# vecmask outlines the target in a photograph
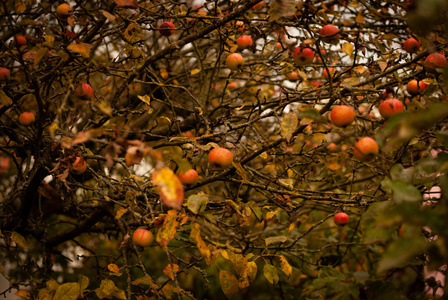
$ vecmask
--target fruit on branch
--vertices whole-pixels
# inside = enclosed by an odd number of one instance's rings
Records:
[[[380,104],[379,108],[379,112],[383,118],[388,118],[399,113],[403,111],[404,107],[403,103],[400,100],[393,98],[385,100]]]
[[[251,47],[253,45],[253,41],[251,37],[247,35],[241,35],[237,40],[238,49],[241,50]]]
[[[331,75],[332,78],[335,73],[336,69],[332,67],[328,67],[328,72],[326,67],[325,69],[324,69],[322,73],[323,77],[327,80],[329,80]]]
[[[160,34],[163,36],[168,37],[174,34],[175,32],[175,26],[172,22],[166,21],[167,22],[163,22],[159,27],[158,26]]]
[[[244,63],[244,58],[238,53],[233,53],[229,55],[226,60],[226,64],[229,69],[234,71],[239,69],[243,67]]]
[[[84,173],[85,172],[87,168],[87,164],[83,157],[81,157],[77,156],[74,162],[70,164],[70,172],[71,172],[76,175],[80,175]]]
[[[438,69],[442,69],[446,67],[447,65],[447,61],[444,55],[443,55],[439,53],[433,53],[429,55],[428,56],[425,60],[424,65],[426,70],[429,71],[435,71]]]
[[[416,53],[420,49],[421,45],[416,39],[411,37],[412,38],[407,39],[404,43],[402,47],[403,49],[409,53]]]
[[[145,229],[139,228],[140,229],[136,229],[132,237],[133,242],[137,245],[142,247],[146,247],[151,245],[153,241],[153,235],[151,231]]]
[[[32,125],[35,121],[35,117],[34,113],[30,112],[23,112],[19,117],[19,123],[24,126],[28,126]]]
[[[132,146],[128,148],[125,155],[125,161],[126,165],[130,166],[134,164],[137,164],[141,162],[145,153],[144,152],[144,148],[142,147],[136,146]]]
[[[14,37],[13,44],[16,48],[20,48],[22,46],[27,44],[27,41],[25,37],[21,35],[18,35]]]
[[[231,81],[233,82],[228,83],[227,88],[231,89],[232,90],[238,88],[238,83],[235,81]]]
[[[339,42],[340,35],[339,33],[339,29],[335,26],[331,24],[326,24],[328,25],[323,26],[320,31],[320,35],[323,42],[327,43],[336,44]]]
[[[343,212],[340,212],[335,214],[333,219],[335,224],[339,226],[343,226],[347,224],[349,222],[349,218],[348,214],[347,214]]]
[[[186,173],[179,172],[178,176],[182,184],[187,185],[195,185],[198,181],[198,175],[197,171],[193,169],[190,169],[185,172]]]
[[[60,4],[56,9],[56,13],[58,17],[62,19],[66,19],[72,12],[73,10],[71,6],[69,4],[63,3],[64,4]]]
[[[336,152],[338,148],[336,144],[332,142],[333,143],[328,144],[327,146],[327,150],[330,152]]]
[[[314,58],[315,52],[310,48],[305,47],[307,48],[296,47],[293,53],[293,58],[296,64],[301,65],[301,66],[311,64]]]
[[[335,107],[334,107],[330,113],[330,117],[331,121],[335,126],[340,127],[345,127],[349,125],[354,121],[355,117],[355,112],[353,108],[349,106],[345,105],[339,105]]]
[[[408,93],[412,95],[423,94],[426,89],[429,85],[424,82],[424,81],[410,80],[407,85],[407,89]]]
[[[87,83],[82,83],[82,84],[78,86],[75,90],[75,95],[79,97],[80,99],[85,100],[90,100],[93,98],[94,92],[92,87]]]
[[[299,74],[295,71],[293,71],[287,75],[288,79],[291,81],[295,81],[299,79]]]
[[[6,68],[2,67],[0,67],[0,82],[6,81],[9,80],[10,76],[10,70]]]
[[[369,137],[363,137],[355,144],[353,152],[355,157],[360,160],[363,161],[368,159],[372,157],[377,154],[378,154],[379,149],[378,145],[375,140]]]
[[[230,150],[220,147],[218,147],[211,150],[208,156],[208,161],[213,167],[224,168],[228,167],[232,165],[233,157],[233,155]]]

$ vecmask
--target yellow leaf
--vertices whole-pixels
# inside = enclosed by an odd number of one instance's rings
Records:
[[[16,232],[12,232],[12,233],[11,237],[14,242],[21,247],[28,250],[29,246],[26,240],[23,236]]]
[[[164,204],[168,206],[179,210],[182,206],[184,198],[184,188],[178,177],[176,175],[171,169],[165,167],[161,169],[154,171],[152,178],[152,183],[158,187],[158,191],[161,199]]]
[[[148,275],[143,277],[142,277],[135,280],[130,283],[133,285],[148,285],[152,288],[154,289],[158,289],[158,285],[154,283],[153,279]]]
[[[353,51],[353,45],[350,43],[349,42],[345,42],[342,46],[342,51],[348,55],[351,56]]]
[[[205,209],[209,199],[208,195],[207,195],[202,192],[199,193],[194,195],[189,196],[187,200],[187,206],[189,210],[195,214],[197,214]]]
[[[245,271],[247,267],[247,259],[243,256],[245,255],[235,253],[229,250],[230,251],[227,251],[228,256],[234,267],[238,275],[241,276]]]
[[[266,263],[264,266],[263,271],[263,273],[265,277],[272,285],[276,284],[279,280],[279,277],[277,269],[275,266]]]
[[[272,237],[269,237],[265,239],[266,246],[270,245],[268,244],[277,243],[283,243],[288,240],[287,239],[285,236],[276,236]]]
[[[221,287],[226,297],[229,299],[235,296],[239,291],[239,286],[238,281],[234,275],[230,272],[225,270],[221,270],[219,273],[219,279]]]
[[[382,72],[384,72],[388,65],[386,62],[382,61],[377,61],[378,64]]]
[[[244,182],[248,182],[248,180],[247,175],[245,170],[239,162],[237,162],[233,161],[232,164],[236,169],[238,174],[242,177],[243,181]]]
[[[0,90],[0,104],[3,105],[9,106],[10,105],[13,103],[11,98],[8,97],[3,91],[4,90]]]
[[[195,68],[196,69],[192,69],[190,74],[193,75],[195,75],[201,72],[201,69]]]
[[[174,210],[170,210],[165,216],[163,224],[158,230],[156,238],[156,240],[162,248],[166,251],[168,250],[168,244],[174,237],[177,230],[178,225],[179,227],[179,223],[177,220],[177,212]]]
[[[18,290],[15,294],[16,296],[25,298],[26,299],[32,299],[31,295],[28,291],[24,290]]]
[[[101,281],[100,287],[95,290],[96,295],[101,299],[109,298],[117,299],[121,299],[125,300],[126,296],[124,291],[116,287],[115,283],[111,280],[107,279],[105,279]]]
[[[43,47],[38,50],[35,57],[34,58],[33,67],[37,66],[42,59],[47,55],[48,51],[49,50],[45,47]]]
[[[247,263],[247,266],[244,272],[240,277],[238,281],[240,289],[241,288],[242,289],[247,287],[255,280],[257,272],[257,267],[256,263],[252,261]]]
[[[103,15],[105,17],[111,22],[115,22],[116,19],[117,18],[108,12],[103,10],[100,10],[100,11]]]
[[[55,294],[53,298],[53,300],[77,300],[80,293],[80,287],[79,283],[75,282],[69,282],[71,283],[66,283],[59,286],[58,287]]]
[[[283,273],[289,277],[292,273],[292,268],[291,266],[284,256],[281,255],[280,258],[280,267]]]
[[[142,40],[143,40],[144,36],[143,30],[142,29],[137,23],[133,22],[128,26],[124,32],[124,37],[130,44],[134,44]]]
[[[200,235],[201,230],[200,229],[200,225],[197,223],[192,223],[191,225],[191,229],[190,236],[196,243],[197,249],[198,247],[200,254],[204,257],[207,264],[210,265],[211,261],[210,260],[211,255],[210,250],[206,245]]]
[[[20,1],[18,1],[16,0],[15,5],[15,10],[17,14],[19,14],[26,10],[26,4]]]
[[[366,68],[364,66],[358,65],[360,66],[356,66],[353,70],[361,74],[363,74],[365,72]]]
[[[365,19],[362,14],[362,9],[357,16],[355,20],[358,24],[360,24],[364,23]]]
[[[292,112],[285,114],[283,118],[280,127],[281,125],[281,133],[282,135],[287,141],[289,143],[295,130],[297,127],[299,122],[296,114]]]
[[[90,44],[82,43],[80,44],[72,44],[68,46],[67,47],[68,50],[75,52],[79,54],[85,58],[89,58],[90,56],[91,45]]]
[[[114,273],[119,273],[119,267],[115,264],[109,264],[108,267],[109,271],[110,271]]]
[[[116,214],[115,219],[120,219],[128,210],[128,208],[125,208],[123,207],[119,209]]]
[[[109,105],[104,101],[99,101],[101,102],[96,102],[95,105],[100,111],[109,116],[112,117],[112,109],[110,105]]]
[[[46,37],[45,38],[46,42],[49,46],[53,46],[55,40],[55,36],[53,35],[48,34],[44,36]]]
[[[163,269],[163,273],[169,277],[170,279],[174,281],[176,277],[173,275],[179,271],[179,266],[176,264],[169,264]]]

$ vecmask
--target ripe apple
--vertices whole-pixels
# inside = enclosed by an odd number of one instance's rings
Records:
[[[238,89],[238,83],[235,81],[231,81],[233,82],[228,83],[227,88],[231,89],[232,90],[236,89],[237,87]]]
[[[332,67],[328,67],[328,72],[326,68],[323,70],[322,74],[325,79],[328,80],[329,80],[331,75],[332,78],[334,74],[336,70],[336,69]],[[328,73],[329,70],[329,74]],[[328,75],[330,74],[330,76]]]
[[[340,106],[336,106],[331,110],[330,115],[331,122],[336,126],[339,127],[345,127],[349,125],[354,121],[355,117],[355,112],[353,108],[349,106],[345,105],[338,105]]]
[[[18,35],[14,37],[13,44],[16,48],[20,48],[22,46],[27,44],[27,41],[25,37],[21,35]]]
[[[80,85],[75,89],[75,93],[80,99],[85,100],[89,100],[93,98],[94,92],[91,86],[87,83],[83,83]]]
[[[252,46],[253,45],[253,41],[251,37],[247,35],[241,35],[237,40],[238,49],[242,50]]]
[[[370,158],[374,155],[378,154],[379,149],[378,145],[375,140],[369,137],[363,137],[355,144],[353,152],[355,157],[360,160],[362,161],[366,160]]]
[[[380,104],[379,108],[379,112],[383,118],[388,118],[403,111],[404,107],[403,103],[400,100],[393,98],[385,100]]]
[[[9,80],[10,76],[10,73],[9,69],[2,67],[0,67],[0,82],[6,81]]]
[[[71,172],[76,175],[80,175],[84,173],[85,172],[87,168],[87,164],[83,157],[76,156],[75,160],[70,166],[70,172]]]
[[[32,125],[35,121],[35,115],[31,112],[23,112],[19,117],[19,123],[24,126],[28,126]]]
[[[226,64],[229,69],[234,71],[239,69],[243,67],[244,63],[244,58],[238,53],[233,53],[229,55],[226,60]]]
[[[64,4],[60,4],[56,9],[56,13],[58,17],[62,19],[66,19],[72,12],[73,10],[71,6],[69,4],[63,3]]]
[[[299,74],[295,71],[293,71],[287,75],[288,79],[291,81],[295,81],[299,79]]]
[[[335,214],[333,219],[335,224],[339,226],[343,226],[347,224],[349,222],[349,218],[348,214],[347,214],[343,212],[340,212]]]
[[[175,27],[173,23],[168,21],[164,22],[159,26],[159,31],[162,36],[168,37],[174,34],[175,32]]]
[[[411,95],[422,94],[423,94],[426,89],[429,85],[427,84],[423,81],[412,80],[408,82],[407,86],[407,90]]]
[[[402,47],[403,49],[409,53],[416,53],[420,49],[421,45],[416,39],[411,37],[412,38],[407,39],[404,43]]]
[[[320,29],[320,34],[322,41],[326,43],[337,44],[339,41],[340,36],[339,31],[339,29],[335,26],[331,24],[326,24],[328,25],[323,26],[321,30]]]
[[[139,228],[140,229],[136,229],[133,235],[132,239],[135,244],[142,247],[146,247],[152,244],[153,240],[153,235],[151,231],[145,229]]]
[[[214,167],[222,168],[226,168],[232,165],[233,157],[232,152],[225,148],[219,147],[218,147],[211,150],[208,156],[208,162]]]
[[[189,185],[194,185],[197,183],[198,179],[198,175],[197,171],[193,169],[190,169],[185,172],[186,173],[179,172],[178,176],[182,184]]]
[[[140,163],[142,161],[144,154],[144,148],[137,146],[132,146],[128,148],[125,155],[125,161],[126,165],[131,166],[131,165]]]
[[[296,64],[301,65],[306,65],[311,64],[314,58],[314,51],[310,48],[306,48],[296,47],[293,53],[293,58]]]
[[[435,71],[435,70],[440,68],[441,69],[446,67],[447,65],[447,61],[444,55],[443,55],[439,53],[433,53],[429,55],[428,56],[425,60],[424,65],[426,70],[429,71]]]
[[[327,148],[329,152],[336,152],[338,147],[337,146],[336,144],[332,142],[333,143],[328,144],[327,147]]]

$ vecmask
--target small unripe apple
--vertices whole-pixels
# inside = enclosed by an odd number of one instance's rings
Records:
[[[447,65],[447,61],[444,55],[443,55],[439,53],[433,53],[429,55],[428,56],[425,60],[424,65],[426,70],[429,71],[434,71],[437,69],[442,69],[446,67]]]
[[[22,46],[27,44],[27,41],[25,37],[21,35],[18,35],[14,37],[13,44],[16,48],[20,48]]]
[[[153,241],[153,235],[151,231],[145,229],[139,228],[140,229],[136,229],[133,235],[132,239],[135,244],[142,247],[146,247],[151,245]]]
[[[90,84],[86,83],[82,83],[82,84],[78,86],[75,90],[75,95],[79,97],[80,99],[85,100],[90,100],[93,98],[94,92]]]
[[[429,85],[427,84],[423,81],[412,80],[408,82],[407,86],[407,90],[411,95],[422,94],[423,94],[426,89]]]
[[[19,117],[19,123],[24,126],[28,126],[32,125],[35,121],[35,115],[31,112],[23,112]]]
[[[326,24],[328,25],[323,26],[321,30],[320,29],[320,34],[322,41],[326,43],[337,44],[339,41],[340,36],[339,31],[339,29],[335,26],[331,24]]]
[[[0,67],[0,82],[6,81],[9,80],[10,76],[10,70],[6,68],[2,67]]]
[[[349,218],[348,214],[347,214],[343,212],[340,212],[335,214],[333,219],[335,224],[339,226],[343,226],[347,224],[349,222]]]
[[[166,21],[167,22],[163,22],[159,27],[158,26],[160,34],[163,36],[168,37],[174,34],[175,32],[175,26],[172,22]]]
[[[314,58],[314,51],[310,48],[306,48],[296,47],[293,53],[293,58],[296,64],[301,65],[306,65],[311,64]]]
[[[383,118],[388,118],[399,113],[403,111],[404,107],[403,103],[400,100],[393,98],[385,100],[380,104],[379,108],[379,112]]]
[[[227,67],[231,70],[237,70],[243,67],[244,63],[244,58],[238,53],[232,53],[227,57],[226,62]]]
[[[378,154],[379,149],[378,145],[375,140],[369,137],[363,137],[355,144],[353,152],[355,157],[360,160],[362,161],[366,160],[375,155]]]
[[[328,72],[326,67],[325,69],[324,69],[322,73],[323,77],[327,80],[329,80],[331,75],[332,78],[335,73],[336,69],[332,67],[328,67]],[[329,75],[330,73],[330,77]]]
[[[60,4],[56,9],[56,13],[58,17],[62,19],[66,19],[72,12],[73,10],[71,6],[69,4],[63,3],[64,4]]]
[[[83,157],[76,156],[75,160],[70,166],[70,172],[71,172],[76,175],[80,175],[84,173],[85,172],[87,168],[87,164]]]
[[[198,179],[198,175],[197,171],[193,169],[190,169],[185,172],[186,173],[179,172],[178,176],[182,184],[189,185],[194,185],[197,183]]]
[[[330,113],[330,117],[331,121],[335,126],[340,127],[345,127],[349,125],[354,121],[355,117],[355,112],[353,108],[349,106],[345,105],[339,105],[334,107]]]
[[[253,45],[253,41],[251,37],[247,35],[241,35],[237,40],[238,49],[242,50],[252,46]]]
[[[402,47],[403,49],[409,53],[416,53],[420,49],[421,45],[416,39],[411,37],[412,38],[407,39],[404,43]]]
[[[218,147],[211,150],[208,156],[208,163],[215,167],[224,168],[228,167],[232,165],[233,157],[232,153],[228,149],[220,147]]]

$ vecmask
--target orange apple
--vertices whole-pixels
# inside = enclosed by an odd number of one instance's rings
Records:
[[[164,22],[158,27],[161,35],[167,37],[173,35],[175,32],[175,27],[173,23],[168,21]]]
[[[421,45],[416,39],[411,37],[412,38],[407,39],[404,43],[402,47],[403,49],[409,53],[416,53],[420,49]]]
[[[9,80],[10,76],[10,73],[9,69],[2,67],[0,67],[0,82],[6,81]]]
[[[235,81],[231,81],[233,82],[228,83],[227,88],[231,89],[232,90],[236,89],[237,87],[238,89],[238,83]]]
[[[380,104],[379,108],[379,112],[383,118],[388,118],[403,111],[404,107],[403,103],[400,100],[393,98],[385,100]]]
[[[295,81],[299,79],[299,74],[295,71],[293,71],[287,75],[288,79],[291,81]]]
[[[355,144],[353,152],[355,157],[360,160],[363,161],[368,159],[377,154],[378,154],[379,149],[378,145],[375,140],[369,137],[363,137]]]
[[[232,165],[233,157],[233,155],[231,151],[225,148],[219,147],[218,147],[211,150],[208,156],[208,161],[212,166],[220,168],[226,168]]]
[[[310,48],[306,48],[296,47],[293,53],[293,58],[296,64],[301,65],[301,66],[311,64],[314,58],[314,51]]]
[[[247,35],[241,35],[237,40],[238,49],[241,50],[251,47],[253,45],[253,41],[251,37]]]
[[[331,110],[330,115],[331,122],[336,126],[339,127],[345,127],[349,125],[354,121],[355,117],[355,112],[353,108],[349,106],[345,105],[338,105],[340,106],[336,106]]]
[[[186,173],[179,172],[178,176],[182,184],[189,185],[194,185],[197,183],[198,179],[198,175],[197,171],[193,169],[190,169],[185,172]]]
[[[332,142],[333,143],[328,144],[327,146],[327,150],[330,152],[336,152],[338,148],[336,144]]]
[[[20,48],[22,46],[27,44],[27,40],[24,36],[20,35],[18,35],[14,37],[13,44],[16,48]]]
[[[229,69],[234,71],[242,68],[244,64],[244,58],[238,53],[233,53],[229,55],[226,60],[226,64]]]
[[[323,77],[327,80],[329,80],[331,75],[332,78],[335,73],[336,69],[332,67],[328,67],[328,72],[326,67],[325,69],[324,69],[322,73]],[[330,76],[328,75],[330,74]],[[329,74],[328,73],[329,71]]]
[[[343,226],[347,224],[349,222],[349,218],[348,214],[347,214],[343,212],[340,212],[335,214],[333,219],[335,224],[339,226]]]
[[[24,126],[31,126],[35,121],[35,115],[31,112],[23,112],[19,117],[19,123]]]
[[[142,247],[146,247],[151,245],[153,241],[153,235],[151,231],[145,229],[139,228],[140,229],[136,229],[133,235],[132,239],[135,244]]]
[[[63,3],[64,4],[60,4],[56,9],[56,13],[58,17],[62,19],[66,19],[72,12],[73,10],[71,6],[69,4]]]
[[[79,97],[80,99],[85,100],[89,100],[93,98],[94,92],[91,86],[87,83],[82,83],[82,84],[78,86],[75,90],[75,95]]]
[[[424,66],[427,71],[435,71],[438,69],[442,69],[446,67],[447,65],[447,61],[444,55],[443,55],[439,53],[432,53],[425,59]]]
[[[80,175],[84,173],[85,172],[87,168],[87,164],[83,157],[76,156],[75,160],[70,166],[70,172],[71,172],[76,175]]]
[[[340,36],[339,31],[339,29],[335,26],[331,24],[326,24],[328,25],[323,26],[321,30],[320,29],[320,34],[322,41],[326,43],[337,44],[339,41]]]
[[[422,94],[423,94],[426,89],[429,85],[427,84],[423,81],[412,80],[408,82],[407,86],[407,90],[411,95]]]

